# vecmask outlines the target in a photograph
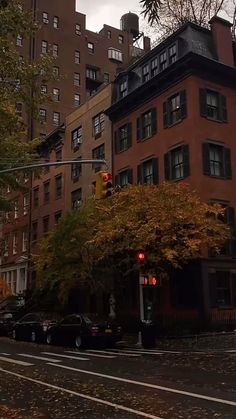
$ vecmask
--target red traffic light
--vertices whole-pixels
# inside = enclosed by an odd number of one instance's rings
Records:
[[[137,253],[137,258],[138,262],[144,262],[145,260],[145,253],[141,251]]]
[[[149,282],[149,278],[148,277],[144,277],[144,285],[148,285]]]
[[[151,280],[153,286],[156,286],[157,285],[157,281],[156,277],[153,276],[152,278],[152,282]]]
[[[105,173],[103,176],[103,181],[106,182],[111,181],[112,177],[113,176],[109,173]]]

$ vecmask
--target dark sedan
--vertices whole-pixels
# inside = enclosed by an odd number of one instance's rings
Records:
[[[14,324],[12,331],[12,335],[13,339],[18,340],[22,340],[34,342],[45,342],[48,329],[58,321],[59,317],[53,313],[39,312],[37,313],[30,313],[26,315]]]
[[[0,314],[0,336],[8,336],[10,333],[15,322],[14,317],[14,313],[10,312],[3,312],[1,313]]]
[[[48,344],[57,344],[74,346],[78,348],[85,347],[94,344],[98,344],[100,343],[107,346],[111,346],[122,339],[122,329],[120,325],[104,320],[99,320],[88,315],[82,314],[75,314],[67,316],[47,331],[46,340]]]

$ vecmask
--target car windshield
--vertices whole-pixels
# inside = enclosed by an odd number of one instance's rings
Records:
[[[107,321],[106,319],[102,318],[98,314],[94,313],[85,313],[87,314],[83,314],[84,321],[89,324],[94,323],[98,323],[99,321],[99,323]]]
[[[36,313],[40,315],[40,319],[46,321],[44,320],[49,320],[58,321],[62,318],[61,317],[58,313],[43,312],[41,313]]]

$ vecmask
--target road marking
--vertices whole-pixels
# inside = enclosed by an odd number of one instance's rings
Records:
[[[234,406],[236,406],[236,402],[228,400],[216,398],[210,396],[206,396],[201,394],[184,391],[153,384],[149,383],[132,380],[105,374],[95,372],[87,370],[83,370],[67,366],[62,365],[52,364],[48,364],[51,365],[55,367],[61,368],[73,371],[96,376],[103,378],[107,378],[113,380],[130,384],[133,384],[145,387],[151,388],[168,392],[175,393],[188,396],[195,398],[202,399],[219,403]]]
[[[152,352],[161,353],[165,353],[169,354],[167,353],[176,354],[181,354],[185,351],[173,351],[165,350],[159,349],[161,350],[156,349],[158,350],[150,349],[145,349],[145,351],[149,353]],[[132,351],[136,352],[140,352],[140,349],[138,348],[132,348]]]
[[[5,370],[1,368],[0,367],[0,371],[17,377],[49,388],[62,392],[68,393],[72,395],[92,401],[98,403],[109,406],[116,409],[131,413],[150,419],[163,419],[163,418],[140,411],[130,408],[114,403],[105,400],[80,393],[70,390],[54,385],[38,380],[16,373]],[[56,364],[51,364],[54,365]]]
[[[85,358],[69,355],[65,355],[56,353],[48,352],[41,352],[42,354],[56,356],[70,359],[74,359],[84,361],[88,361],[89,359],[90,358]]]
[[[9,356],[11,355],[8,353],[6,353],[2,352],[4,353],[0,353],[0,355]]]
[[[236,351],[236,350],[226,350],[223,352],[231,353],[235,353]]]
[[[68,351],[67,351],[63,351],[66,353],[70,353],[73,354],[84,355],[82,354],[87,355],[85,354],[89,355],[91,358],[91,356],[105,358],[109,359],[113,359],[117,357],[116,356],[108,355],[94,354],[90,353],[88,354],[87,351],[85,352]]]
[[[37,356],[32,355],[28,354],[20,353],[21,354],[16,354],[23,357],[27,357],[40,360],[51,362],[55,362],[56,363],[61,362],[61,360],[57,360],[52,358]]]
[[[115,353],[115,349],[114,352],[110,351],[91,350],[89,350],[85,352],[89,353],[87,354],[93,353],[97,353],[112,355],[116,354],[117,355],[132,357],[140,357],[141,355],[134,353],[135,354],[131,354],[124,352],[118,352],[118,349]]]
[[[10,358],[5,358],[1,356],[0,357],[0,361],[11,363],[12,363],[24,366],[30,366],[35,365],[27,362],[17,360]]]
[[[130,354],[135,354],[133,353],[142,354],[158,355],[162,355],[162,353],[160,352],[148,352],[144,350],[145,351],[140,350],[138,351],[128,350],[112,350],[114,349],[110,350],[113,352],[114,351],[118,352],[119,351],[120,354],[120,352],[122,353],[124,352]]]

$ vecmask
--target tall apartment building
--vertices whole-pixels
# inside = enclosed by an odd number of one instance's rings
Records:
[[[53,71],[60,77],[60,81],[46,85],[40,86],[43,92],[51,94],[53,101],[42,106],[39,111],[40,123],[25,119],[29,129],[29,137],[33,138],[39,135],[53,141],[55,150],[48,154],[46,147],[44,157],[53,160],[61,160],[67,158],[63,146],[64,130],[63,126],[66,116],[81,105],[103,85],[113,81],[119,69],[126,66],[136,56],[150,49],[150,43],[148,38],[144,37],[144,49],[136,48],[134,41],[139,35],[137,16],[132,14],[123,15],[121,30],[105,25],[99,33],[95,33],[86,29],[86,16],[75,11],[75,0],[22,0],[23,7],[33,11],[36,19],[40,24],[40,29],[34,37],[28,40],[17,37],[16,44],[20,55],[26,59],[35,60],[42,54],[50,52],[54,56]],[[9,216],[2,228],[4,247],[1,257],[0,275],[7,280],[14,294],[21,293],[27,286],[27,273],[28,263],[34,248],[31,244],[53,227],[65,210],[65,167],[61,166],[45,170],[40,177],[34,175],[30,181],[26,179],[29,191],[23,195],[16,192],[8,192],[9,199],[14,201],[15,209]]]
[[[112,105],[106,112],[113,124],[113,171],[117,184],[124,186],[129,183],[156,184],[166,181],[171,182],[185,181],[200,194],[203,201],[210,203],[219,202],[225,209],[225,221],[231,228],[232,236],[220,255],[204,254],[201,260],[176,273],[164,286],[157,289],[157,319],[167,322],[209,319],[217,323],[236,323],[236,261],[235,220],[234,216],[236,204],[236,147],[234,139],[236,130],[235,112],[236,86],[236,44],[231,38],[230,23],[218,17],[213,17],[210,30],[188,23],[127,69],[126,73],[120,73],[115,80]],[[128,318],[132,315],[127,291],[122,313]],[[134,301],[134,287],[129,298]]]

